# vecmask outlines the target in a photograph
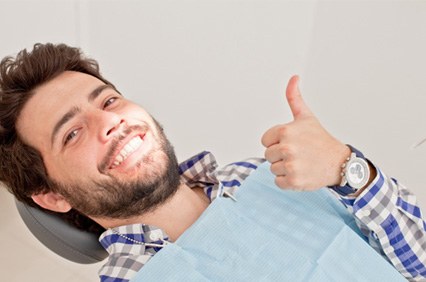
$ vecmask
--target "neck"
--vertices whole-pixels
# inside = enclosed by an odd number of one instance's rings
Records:
[[[173,196],[167,201],[152,211],[147,213],[130,218],[124,219],[96,218],[91,218],[105,228],[111,228],[126,225],[135,224],[139,223],[140,224],[152,225],[160,228],[167,233],[171,241],[175,241],[180,235],[196,221],[209,204],[209,200],[202,190],[201,188],[192,189],[185,185],[181,185]]]

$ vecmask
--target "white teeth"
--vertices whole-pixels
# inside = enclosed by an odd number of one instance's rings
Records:
[[[117,155],[113,163],[113,167],[120,165],[127,157],[129,155],[140,147],[143,142],[141,138],[138,136],[128,142],[123,148]]]
[[[127,144],[123,149],[123,150],[125,154],[126,155],[134,150],[134,148],[129,144]]]
[[[115,158],[115,162],[121,163],[124,159],[125,158],[121,155],[117,155],[116,160]]]

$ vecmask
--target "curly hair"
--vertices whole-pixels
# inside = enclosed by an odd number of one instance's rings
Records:
[[[0,181],[4,183],[9,191],[20,201],[48,212],[53,213],[42,208],[35,203],[30,196],[56,190],[55,186],[49,178],[40,152],[22,141],[16,131],[16,121],[24,105],[34,93],[35,88],[53,79],[65,71],[76,71],[91,75],[108,84],[113,85],[101,76],[99,66],[95,60],[85,57],[80,49],[62,44],[44,44],[36,43],[31,51],[22,50],[14,58],[10,56],[4,58],[0,63]],[[92,220],[73,209],[66,213],[54,213],[80,229],[98,234],[103,231],[102,227]]]

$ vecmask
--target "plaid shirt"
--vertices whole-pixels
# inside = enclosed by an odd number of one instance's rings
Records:
[[[358,198],[344,197],[334,193],[339,199],[355,217],[358,225],[372,247],[393,264],[396,269],[409,280],[414,281],[426,280],[426,225],[419,208],[416,203],[416,198],[404,187],[395,180],[387,177],[377,168],[378,173],[376,178]],[[142,224],[134,224],[106,230],[98,239],[109,254],[106,264],[99,271],[101,281],[129,281],[168,240],[167,234],[159,228]],[[198,187],[203,187],[204,191],[211,201],[221,196],[231,196],[250,173],[256,169],[265,159],[254,158],[228,165],[219,170],[214,156],[208,152],[203,152],[181,163],[179,167],[182,181],[191,188]]]

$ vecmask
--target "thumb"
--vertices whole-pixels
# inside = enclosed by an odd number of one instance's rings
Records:
[[[299,87],[298,89],[299,76],[295,75],[290,78],[286,90],[286,95],[287,101],[291,109],[293,116],[295,120],[299,118],[300,118],[313,115],[313,114],[309,108],[305,103],[300,92]]]

